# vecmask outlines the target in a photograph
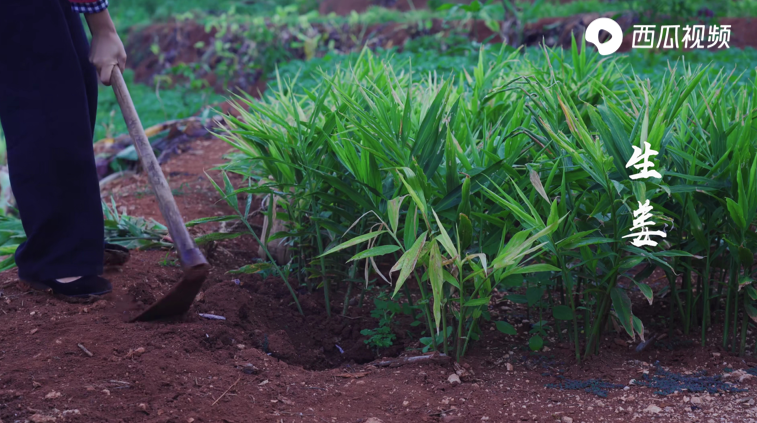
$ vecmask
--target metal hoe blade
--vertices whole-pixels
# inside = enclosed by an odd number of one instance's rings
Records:
[[[160,209],[177,250],[183,271],[183,278],[167,294],[131,321],[146,321],[182,315],[190,308],[209,272],[209,264],[189,234],[177,206],[171,190],[160,167],[140,121],[119,67],[113,67],[112,85],[125,121],[144,170],[155,192]]]
[[[131,320],[131,322],[156,320],[181,315],[188,311],[207,277],[209,270],[209,265],[205,262],[192,267],[184,267],[181,280],[165,295],[140,314]],[[204,261],[204,258],[197,248],[189,253],[198,254]]]

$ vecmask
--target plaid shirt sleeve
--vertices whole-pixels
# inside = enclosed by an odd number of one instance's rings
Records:
[[[79,13],[83,13],[87,14],[96,13],[102,12],[108,8],[108,0],[71,0],[71,5],[74,12]]]

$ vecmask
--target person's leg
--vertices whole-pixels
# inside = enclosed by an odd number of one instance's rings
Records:
[[[82,40],[83,32],[80,21],[70,10],[70,3],[65,0],[27,0],[0,3],[0,121],[6,136],[10,179],[28,241],[19,247],[16,256],[20,279],[39,281],[75,276],[100,275],[103,269],[103,218],[92,143],[97,86],[93,85]]]
[[[95,68],[89,61],[90,45],[79,14],[73,12],[70,8],[66,8],[64,12],[66,16],[72,39],[77,55],[84,79],[84,84],[86,91],[87,105],[91,131],[94,134],[96,123],[98,92],[98,82],[99,78]],[[109,243],[103,238],[104,260],[104,265],[121,265],[128,261],[129,255],[129,251],[123,247]]]
[[[91,130],[94,135],[96,122],[99,80],[95,67],[89,62],[90,45],[82,24],[80,15],[73,12],[70,8],[66,8],[65,10],[72,38],[77,54],[84,78]],[[130,254],[128,249],[119,245],[108,243],[106,239],[103,239],[104,258],[103,262],[104,266],[122,266],[129,260]]]

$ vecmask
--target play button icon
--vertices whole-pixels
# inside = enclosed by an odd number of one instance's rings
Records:
[[[611,18],[598,18],[590,23],[585,32],[585,40],[590,43],[596,46],[600,55],[606,56],[616,52],[621,46],[623,38],[623,32],[619,24]],[[607,31],[611,36],[611,38],[603,43],[599,42],[599,34],[601,30]]]

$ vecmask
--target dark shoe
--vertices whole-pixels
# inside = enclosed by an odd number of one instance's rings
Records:
[[[129,261],[130,257],[130,252],[127,248],[120,245],[109,243],[104,243],[104,267],[122,266]]]
[[[84,298],[92,296],[97,296],[106,294],[112,292],[112,286],[109,281],[99,276],[85,276],[75,281],[67,283],[61,283],[56,280],[34,281],[23,281],[34,289],[46,291],[50,290],[55,294],[66,297],[77,298]]]

